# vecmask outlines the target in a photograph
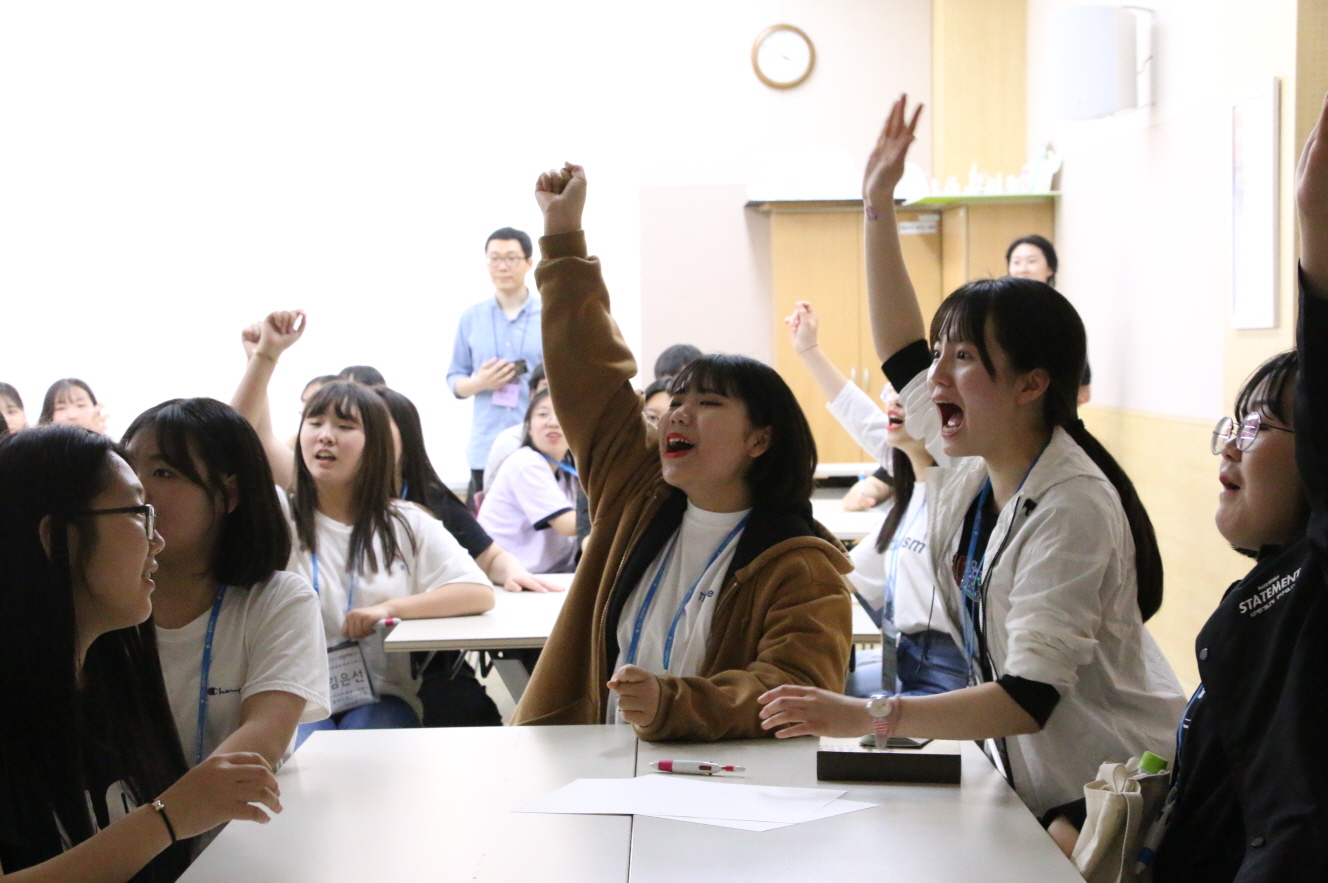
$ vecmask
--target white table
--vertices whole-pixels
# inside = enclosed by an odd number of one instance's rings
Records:
[[[963,743],[963,770],[961,786],[825,783],[816,781],[815,756],[818,740],[802,738],[784,741],[758,740],[684,747],[676,744],[638,743],[637,775],[646,774],[651,760],[685,757],[746,766],[742,783],[847,789],[846,798],[880,804],[874,808],[760,833],[742,831],[648,817],[633,817],[630,883],[698,883],[704,881],[767,883],[774,881],[927,881],[931,883],[1083,883],[1082,878],[974,743]]]
[[[481,615],[401,621],[384,639],[385,651],[390,652],[455,650],[497,650],[543,648],[567,596],[566,591],[542,593],[526,591],[515,593],[495,588],[495,607]],[[494,664],[514,700],[519,701],[530,678],[520,659],[495,659]],[[566,587],[571,584],[572,574],[542,575],[542,578]]]
[[[183,883],[359,883],[381,880],[661,883],[894,880],[933,883],[1081,883],[1081,878],[981,753],[966,743],[962,786],[819,784],[815,779],[815,739],[759,740],[695,746],[637,743],[629,727],[460,728],[317,732],[278,774],[285,811],[267,825],[231,823],[182,878]],[[642,817],[511,814],[515,807],[582,777],[627,777],[645,772],[651,760],[678,756],[719,760],[747,766],[744,783],[847,789],[849,798],[880,804],[872,809],[760,833]]]
[[[818,463],[813,476],[817,479],[850,477],[856,479],[864,475],[871,476],[879,468],[878,464],[871,462],[837,462],[833,463]]]
[[[842,542],[856,542],[876,533],[879,529],[884,517],[883,512],[876,510],[869,510],[861,512],[851,512],[843,509],[841,499],[827,498],[815,498],[811,501],[815,519]]]
[[[615,816],[512,815],[512,809],[581,777],[626,777],[634,774],[636,742],[629,727],[448,728],[315,732],[278,774],[284,811],[267,824],[231,823],[181,879],[190,883],[369,883],[376,881],[546,881],[550,883],[625,883],[628,873],[631,817]]]
[[[852,624],[852,643],[857,644],[876,644],[881,642],[881,629],[877,627],[861,604],[854,598],[852,602],[853,615]]]

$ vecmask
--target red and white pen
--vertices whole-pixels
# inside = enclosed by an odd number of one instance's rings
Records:
[[[723,765],[712,762],[685,760],[662,760],[653,762],[649,765],[657,771],[670,773],[700,775],[714,775],[721,772],[745,772],[745,768],[741,766]]]
[[[402,619],[395,617],[389,617],[384,619],[380,620],[375,623],[375,630],[381,630],[394,627],[400,623]]]

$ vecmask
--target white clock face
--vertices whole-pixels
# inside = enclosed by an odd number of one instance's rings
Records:
[[[792,85],[804,78],[812,65],[812,49],[806,38],[800,33],[789,30],[775,30],[762,40],[757,51],[757,64],[761,74],[777,85]]]

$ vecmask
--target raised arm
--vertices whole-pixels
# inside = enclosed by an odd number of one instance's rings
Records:
[[[865,246],[868,294],[873,338],[878,358],[883,363],[906,346],[927,337],[916,295],[904,263],[894,208],[894,190],[902,176],[908,149],[913,141],[922,106],[915,108],[911,121],[906,118],[907,95],[902,95],[892,108],[876,145],[868,161],[863,183]]]
[[[800,301],[795,304],[794,312],[783,321],[791,330],[793,347],[828,402],[836,399],[849,381],[819,347],[819,319],[810,303]]]
[[[1319,299],[1328,299],[1328,98],[1325,99],[1320,118],[1308,139],[1299,161],[1297,173],[1297,205],[1300,224],[1300,269],[1307,293]]]
[[[555,410],[572,451],[588,498],[592,518],[654,485],[659,480],[660,464],[657,446],[642,417],[640,396],[629,383],[636,373],[636,363],[613,318],[598,259],[588,256],[580,220],[586,197],[586,178],[582,167],[571,165],[540,175],[535,193],[546,223],[540,247],[542,259],[535,272],[542,299],[542,329],[545,364]]]
[[[272,374],[282,353],[301,338],[306,326],[305,315],[302,310],[273,312],[262,321],[246,328],[242,333],[242,339],[248,359],[244,373],[230,403],[253,427],[261,440],[276,482],[282,487],[291,487],[295,472],[294,453],[273,433],[268,395],[268,388]]]

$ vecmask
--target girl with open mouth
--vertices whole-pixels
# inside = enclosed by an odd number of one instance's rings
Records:
[[[303,577],[318,595],[330,667],[341,672],[342,690],[331,690],[331,717],[299,726],[297,744],[317,729],[364,729],[417,727],[421,725],[420,679],[406,655],[385,653],[382,624],[387,620],[447,617],[483,613],[493,607],[493,587],[483,571],[439,521],[421,507],[397,498],[398,480],[390,411],[372,388],[342,379],[325,384],[306,402],[294,452],[273,434],[267,389],[280,355],[299,340],[306,328],[303,311],[276,311],[241,333],[249,362],[231,403],[256,429],[268,458],[293,540],[286,569]]]
[[[1064,849],[1072,849],[1083,814],[1083,787],[1106,761],[1121,762],[1146,750],[1167,756],[1185,701],[1175,675],[1143,625],[1161,603],[1161,563],[1150,521],[1127,476],[1077,418],[1077,393],[1086,358],[1085,327],[1070,302],[1043,282],[1008,277],[967,283],[945,299],[931,323],[930,346],[900,248],[893,199],[921,108],[908,119],[902,96],[888,118],[864,177],[867,273],[874,342],[888,379],[901,395],[909,434],[940,444],[956,465],[932,470],[928,483],[929,547],[942,598],[960,630],[971,686],[944,695],[859,699],[796,687],[782,687],[762,696],[764,725],[785,735],[866,735],[987,741],[988,752],[1029,808],[1048,824]]]
[[[641,396],[629,384],[637,369],[612,317],[598,259],[588,257],[581,222],[587,184],[582,168],[572,165],[541,175],[535,191],[546,221],[537,276],[543,300],[543,335],[550,390],[589,501],[592,529],[561,617],[516,711],[517,724],[628,723],[642,739],[709,740],[760,736],[756,696],[782,683],[841,690],[848,662],[852,603],[843,576],[852,568],[841,548],[811,517],[810,499],[816,455],[810,428],[791,391],[773,369],[747,357],[710,355],[692,360],[672,381],[668,406],[653,429],[643,420]]]

